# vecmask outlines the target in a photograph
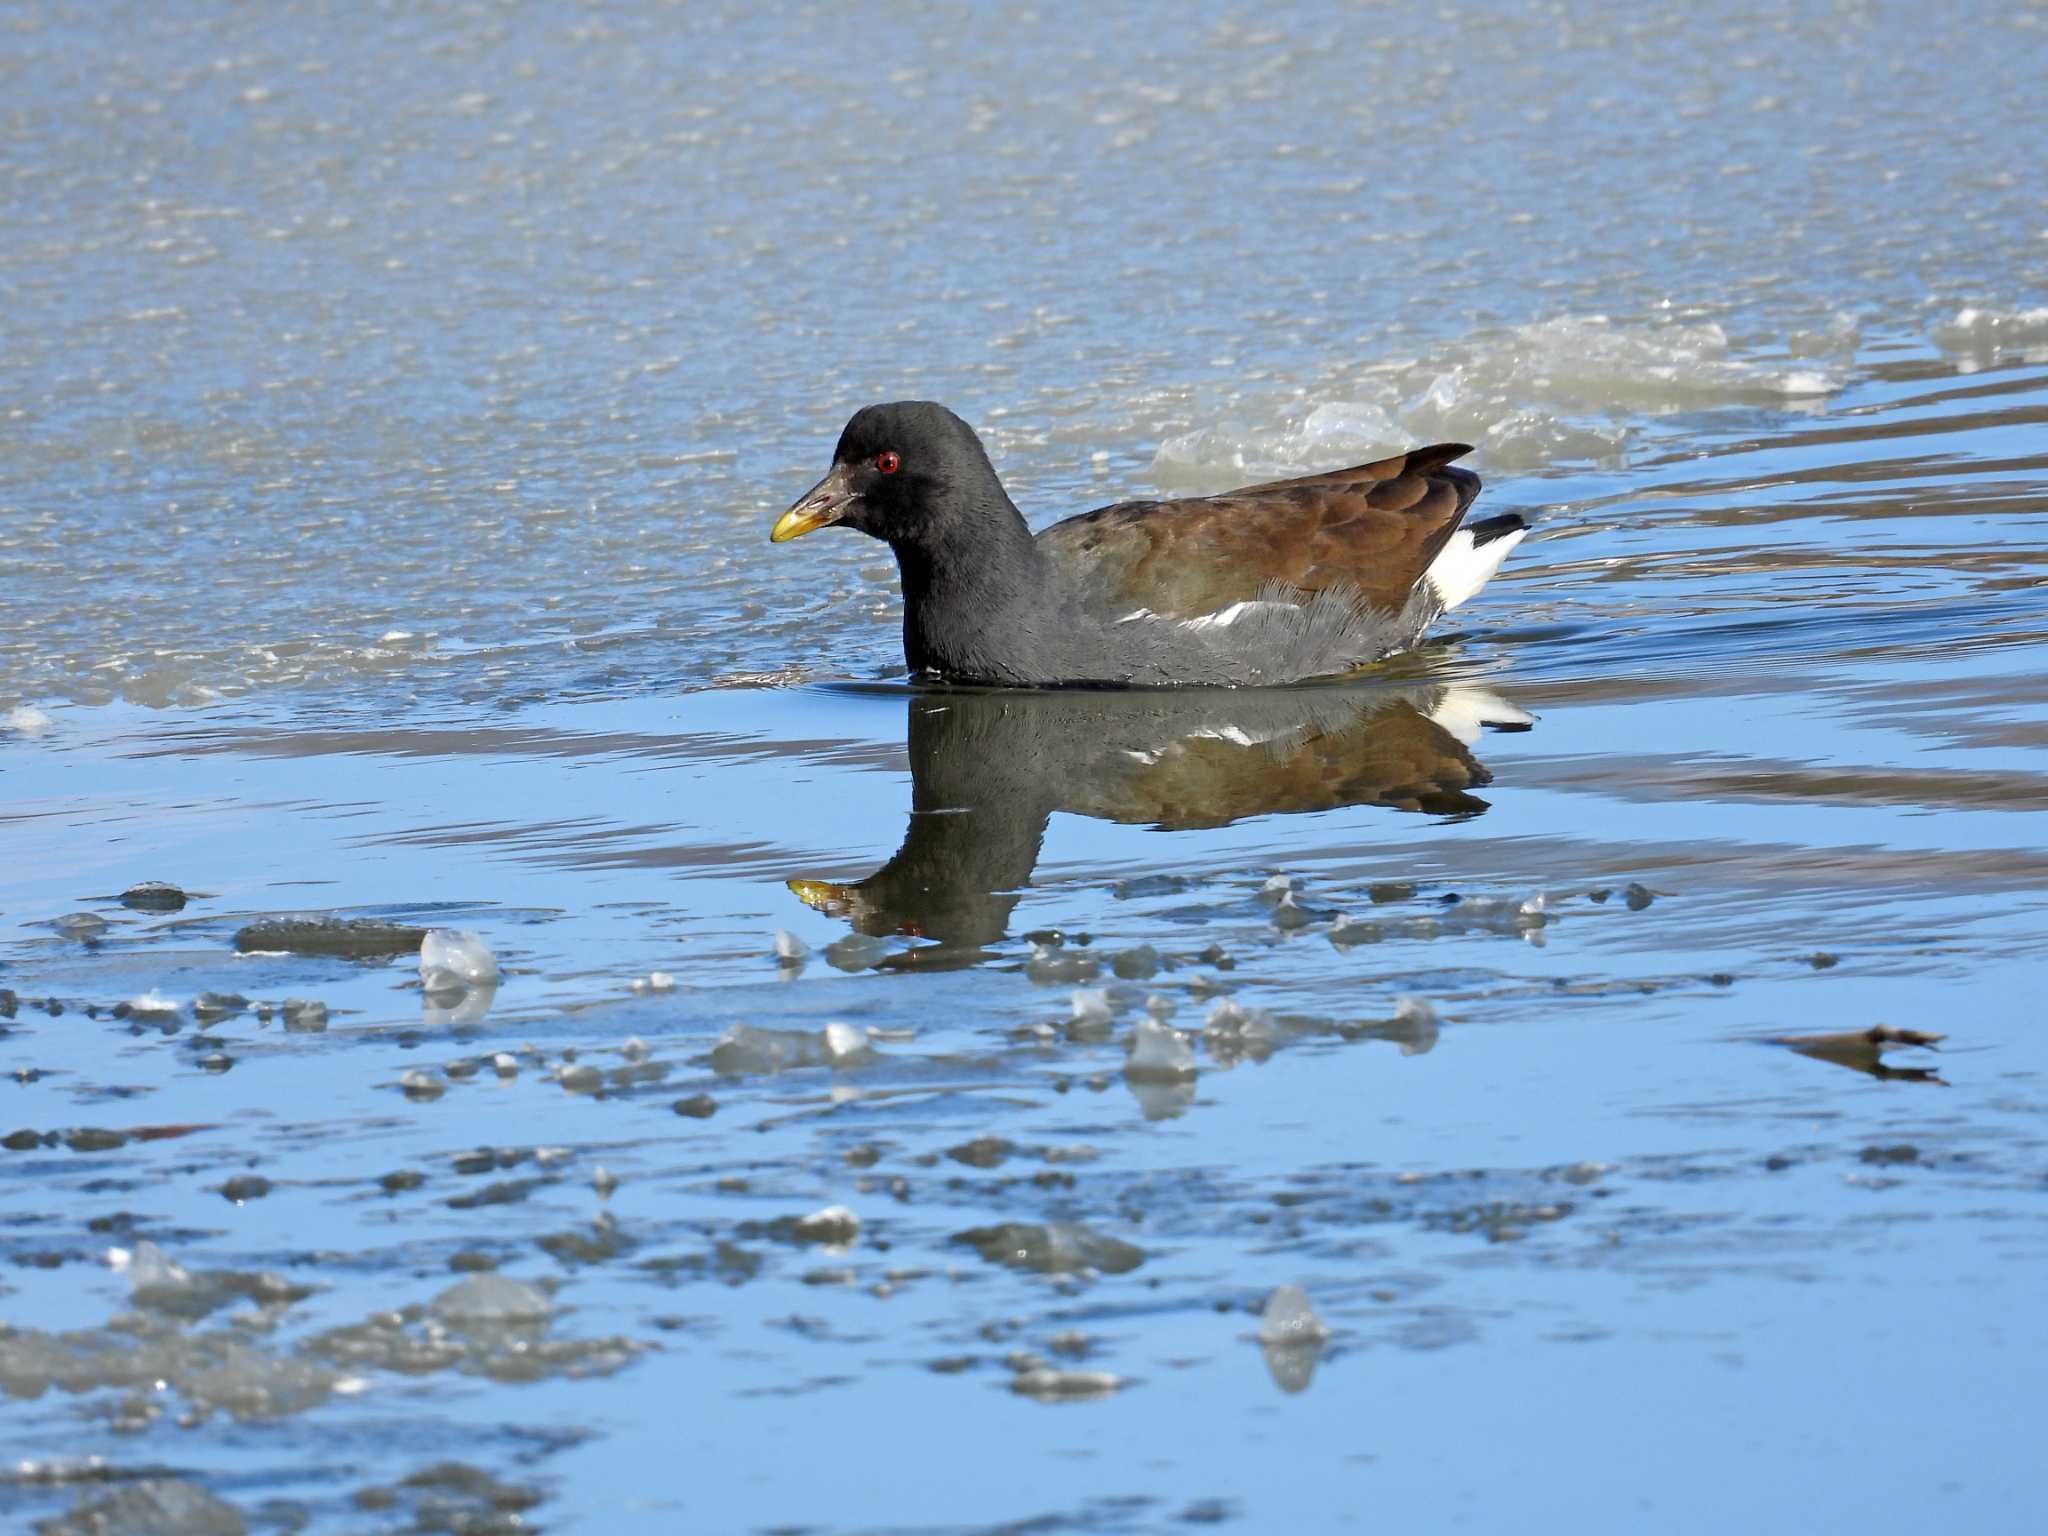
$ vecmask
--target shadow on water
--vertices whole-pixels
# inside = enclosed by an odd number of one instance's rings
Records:
[[[954,691],[918,694],[908,701],[907,744],[912,776],[912,806],[902,846],[879,870],[853,883],[794,878],[789,887],[802,901],[872,937],[905,936],[936,941],[894,958],[909,967],[970,964],[1006,936],[1013,909],[1029,884],[1052,812],[1174,831],[1222,827],[1245,818],[1371,805],[1439,817],[1468,819],[1489,809],[1477,794],[1493,777],[1471,750],[1482,728],[1527,730],[1534,717],[1482,687],[1447,685],[1131,693],[1084,691],[1039,693]]]

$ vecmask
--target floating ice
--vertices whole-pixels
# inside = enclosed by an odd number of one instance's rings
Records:
[[[1124,1071],[1126,1077],[1136,1080],[1179,1081],[1193,1078],[1197,1071],[1194,1053],[1186,1039],[1176,1029],[1147,1017],[1135,1025],[1129,1038],[1128,1055]]]
[[[1156,974],[1160,967],[1159,953],[1150,945],[1142,944],[1121,952],[1112,957],[1111,967],[1117,977],[1127,980],[1145,980]]]
[[[804,940],[787,930],[777,930],[773,943],[773,951],[778,963],[786,966],[801,965],[810,955],[810,947]]]
[[[643,978],[636,978],[630,986],[635,993],[649,992],[665,992],[674,990],[677,984],[673,974],[663,971],[655,971]]]
[[[1084,951],[1070,951],[1062,945],[1037,943],[1025,965],[1026,976],[1038,985],[1058,985],[1093,980],[1100,972],[1100,962],[1095,956]]]
[[[1271,1054],[1283,1038],[1283,1030],[1266,1010],[1246,1007],[1228,998],[1218,1000],[1212,1007],[1203,1027],[1203,1038],[1211,1054],[1226,1064],[1235,1058],[1245,1056],[1261,1059]]]
[[[845,1205],[832,1205],[797,1219],[793,1226],[794,1235],[801,1241],[839,1247],[849,1247],[858,1237],[861,1225],[858,1215]]]
[[[1933,327],[1932,338],[1939,346],[1952,351],[1989,349],[2001,345],[2024,346],[2048,342],[2048,306],[2021,310],[1988,306],[1967,306]]]
[[[322,1001],[300,998],[288,998],[279,1006],[285,1029],[290,1032],[303,1033],[323,1032],[327,1026],[329,1011]]]
[[[188,1288],[192,1283],[190,1272],[172,1260],[154,1242],[139,1241],[133,1250],[114,1248],[107,1251],[107,1262],[114,1271],[125,1275],[134,1294],[139,1295],[146,1291],[166,1291]]]
[[[36,1524],[38,1536],[245,1536],[248,1526],[238,1509],[191,1482],[152,1476],[107,1493],[83,1495],[68,1513]]]
[[[10,732],[31,739],[43,735],[53,724],[52,717],[46,712],[33,706],[22,705],[10,709],[4,717],[0,717],[0,726]]]
[[[1412,1056],[1430,1053],[1440,1037],[1440,1017],[1435,1008],[1424,999],[1411,995],[1398,996],[1395,1016],[1384,1032],[1385,1036],[1397,1042],[1402,1056]]]
[[[872,1055],[874,1049],[864,1033],[851,1025],[835,1022],[818,1031],[784,1030],[736,1024],[724,1031],[711,1053],[710,1064],[715,1071],[728,1076],[775,1073],[788,1069],[816,1066],[855,1066]]]
[[[1289,399],[1279,419],[1211,424],[1164,438],[1154,457],[1153,479],[1165,489],[1214,489],[1336,468],[1394,453],[1417,440],[1465,440],[1479,445],[1490,468],[1525,469],[1560,460],[1612,460],[1627,444],[1622,417],[1738,404],[1773,404],[1793,409],[1839,388],[1840,371],[1830,363],[1788,367],[1734,359],[1724,331],[1716,324],[1620,324],[1593,314],[1483,332],[1437,348],[1424,357],[1389,364],[1329,386],[1342,395],[1307,408]]]
[[[1106,989],[1076,989],[1071,995],[1072,1020],[1077,1023],[1096,1024],[1107,1024],[1113,1017],[1114,1013]]]
[[[1270,1294],[1263,1309],[1259,1337],[1263,1344],[1289,1344],[1328,1337],[1328,1330],[1314,1310],[1305,1292],[1298,1285],[1282,1284]]]
[[[1123,1379],[1110,1372],[1096,1370],[1060,1369],[1040,1365],[1014,1373],[1010,1385],[1012,1392],[1043,1401],[1075,1401],[1099,1399],[1114,1394],[1125,1385]]]
[[[153,1243],[140,1240],[132,1250],[112,1248],[105,1254],[109,1267],[129,1281],[132,1301],[139,1307],[184,1318],[197,1318],[240,1299],[267,1306],[298,1300],[311,1292],[309,1287],[292,1284],[276,1274],[225,1269],[193,1271],[173,1260]]]
[[[1008,1267],[1048,1274],[1066,1274],[1089,1270],[1118,1275],[1138,1268],[1146,1257],[1142,1248],[1076,1223],[1029,1224],[1008,1223],[997,1226],[973,1229],[954,1234],[952,1240],[975,1248],[985,1260]]]
[[[177,886],[168,882],[151,880],[138,883],[122,892],[119,899],[124,906],[132,910],[159,912],[172,912],[180,910],[188,903],[187,894]]]
[[[1317,1315],[1304,1292],[1297,1286],[1289,1284],[1277,1287],[1268,1298],[1263,1311],[1259,1339],[1267,1366],[1274,1383],[1284,1392],[1294,1394],[1309,1387],[1330,1333]]]
[[[177,1000],[166,996],[153,987],[140,996],[130,999],[127,1005],[131,1014],[141,1016],[162,1016],[175,1014],[181,1006]]]
[[[453,991],[496,984],[501,976],[497,961],[481,936],[472,930],[434,929],[426,932],[420,943],[419,969],[423,989],[428,993]]]
[[[528,1322],[547,1319],[555,1309],[544,1292],[533,1286],[493,1272],[472,1276],[441,1293],[429,1305],[433,1315],[453,1325]]]

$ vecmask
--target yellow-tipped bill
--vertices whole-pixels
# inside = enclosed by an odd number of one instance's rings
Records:
[[[787,542],[816,529],[839,521],[854,498],[844,466],[838,466],[778,518],[770,532],[771,541],[777,543]]]

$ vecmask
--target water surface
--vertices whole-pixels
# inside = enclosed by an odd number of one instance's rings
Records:
[[[1351,1526],[2032,1530],[2048,1184],[2035,961],[2047,934],[2048,345],[2034,12],[1702,7],[1620,13],[1199,8],[1113,18],[921,5],[796,14],[630,4],[399,14],[36,6],[5,24],[0,199],[0,1053],[13,1079],[0,1159],[0,1511],[21,1527],[176,1506],[186,1529],[1316,1530]],[[1441,642],[1358,678],[1260,694],[919,694],[903,685],[887,557],[851,536],[765,543],[858,402],[941,397],[978,423],[1027,513],[1363,460],[1420,437],[1472,440],[1488,508],[1524,510],[1538,530]],[[495,992],[425,998],[407,944],[367,958],[277,951],[251,924],[330,915],[480,932],[505,971]],[[1330,1330],[1320,1347],[1262,1348],[1260,1308],[1296,1284]],[[1800,1052],[1784,1039],[1886,1026],[1939,1043]],[[1129,1073],[1158,1050],[1179,1031],[1192,1073]],[[118,899],[152,878],[189,893],[174,911]]]

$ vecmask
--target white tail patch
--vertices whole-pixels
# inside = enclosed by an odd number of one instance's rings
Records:
[[[1486,726],[1516,728],[1532,725],[1537,718],[1485,688],[1467,685],[1452,685],[1445,688],[1439,701],[1427,711],[1428,718],[1467,746],[1474,744]],[[1480,553],[1490,553],[1490,547]]]
[[[1437,595],[1444,611],[1455,609],[1478,593],[1496,573],[1507,556],[1524,538],[1528,530],[1523,527],[1476,546],[1471,530],[1459,529],[1451,538],[1428,568],[1424,576]]]

